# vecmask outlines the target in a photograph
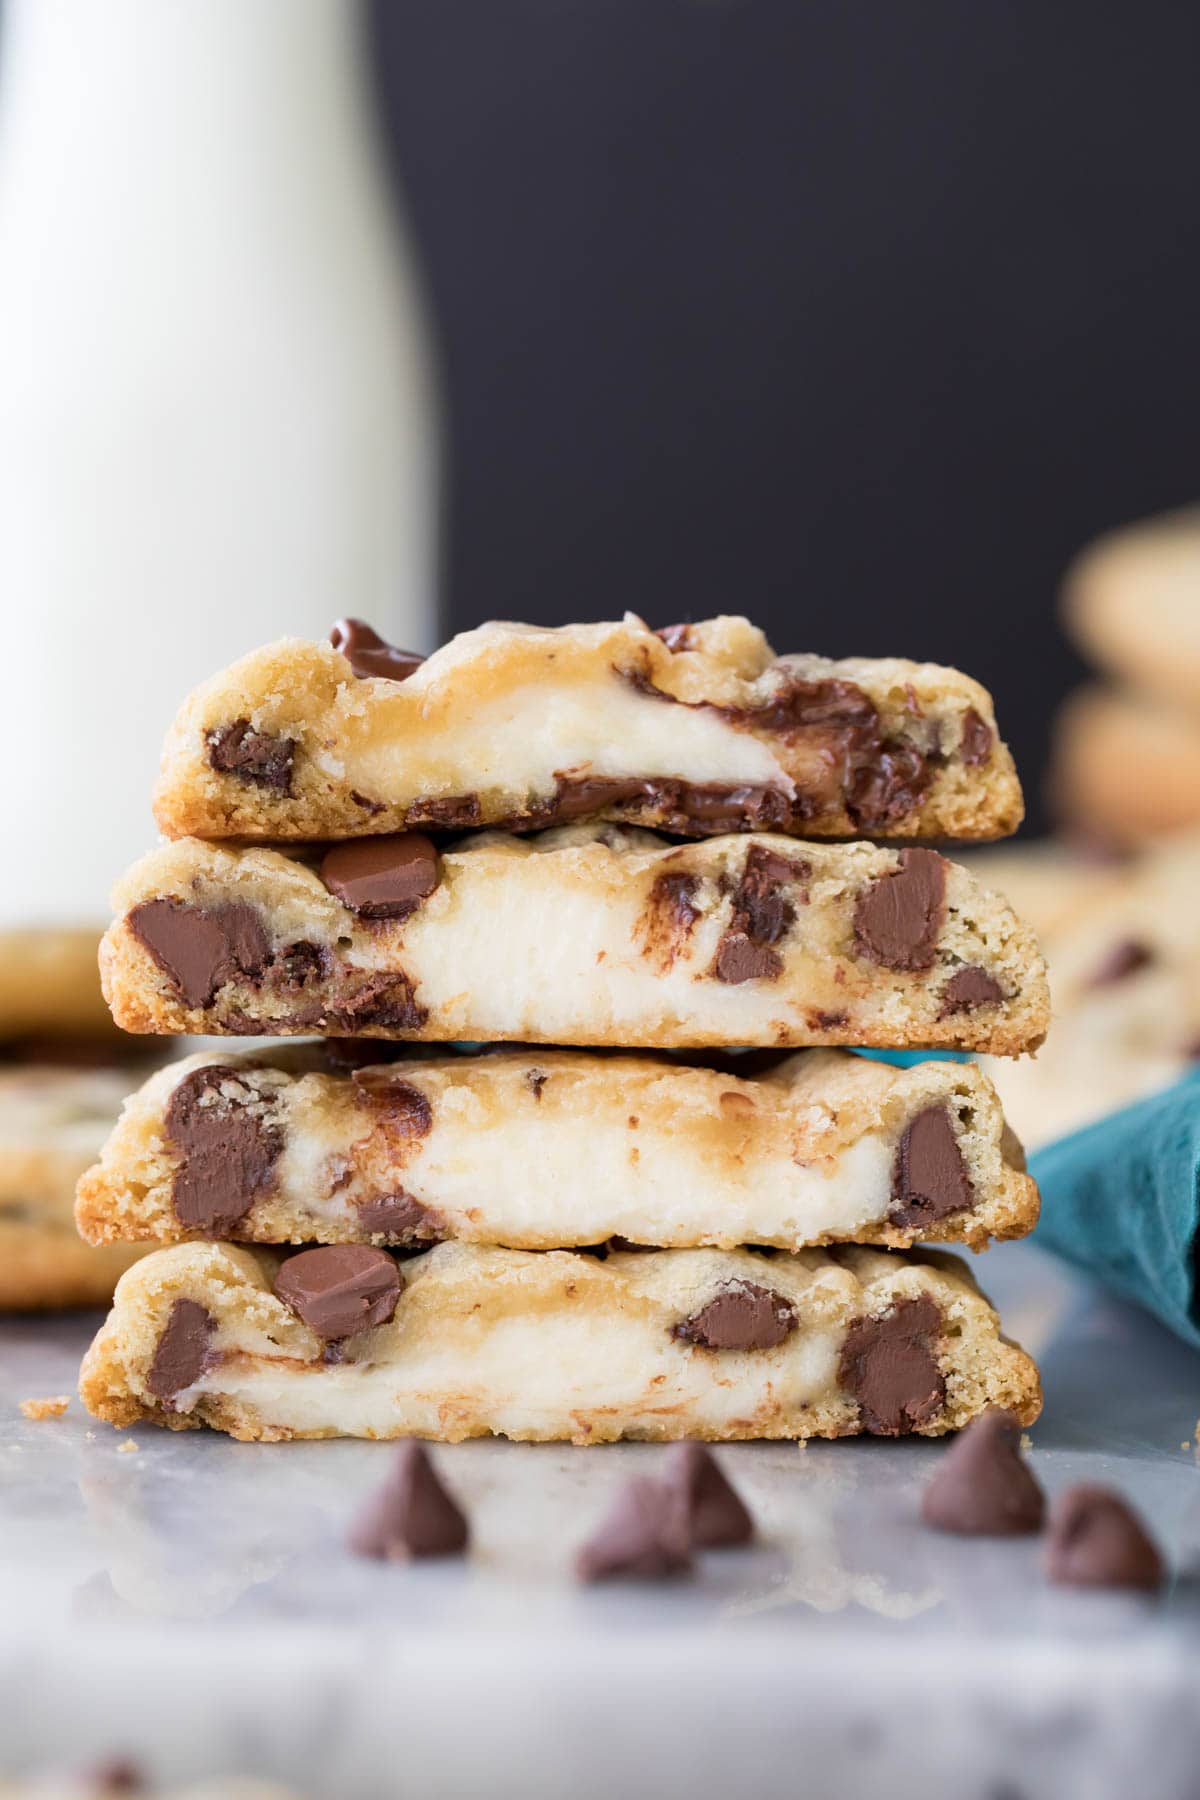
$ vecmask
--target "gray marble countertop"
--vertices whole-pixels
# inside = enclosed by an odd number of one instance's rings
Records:
[[[88,1419],[75,1400],[61,1420],[25,1421],[19,1399],[68,1392],[95,1319],[0,1320],[0,1772],[130,1752],[158,1776],[179,1780],[235,1770],[284,1780],[315,1800],[376,1800],[376,1796],[703,1796],[760,1788],[815,1795],[1014,1800],[1200,1795],[1200,1476],[1194,1439],[1200,1406],[1200,1356],[1026,1244],[993,1250],[978,1267],[1011,1332],[1039,1357],[1048,1395],[1032,1458],[1048,1491],[1083,1478],[1116,1484],[1135,1500],[1168,1550],[1176,1578],[1162,1600],[1051,1589],[1042,1581],[1036,1543],[943,1539],[919,1526],[918,1497],[941,1451],[922,1441],[731,1446],[720,1453],[763,1527],[756,1549],[708,1556],[691,1584],[578,1589],[568,1560],[625,1475],[652,1469],[661,1452],[646,1445],[583,1449],[476,1442],[434,1452],[471,1515],[476,1549],[466,1562],[406,1567],[357,1562],[341,1548],[346,1519],[385,1469],[387,1446],[345,1442],[261,1446],[140,1427],[124,1435]]]

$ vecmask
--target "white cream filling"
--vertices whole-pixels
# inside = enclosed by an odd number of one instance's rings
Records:
[[[436,1126],[420,1152],[397,1174],[396,1184],[445,1219],[448,1235],[483,1242],[589,1245],[615,1235],[656,1245],[775,1243],[798,1247],[826,1234],[843,1238],[885,1218],[891,1204],[893,1145],[885,1134],[868,1133],[836,1154],[802,1164],[783,1154],[705,1159],[693,1153],[685,1138],[602,1119],[574,1120],[569,1113],[533,1124],[515,1119],[480,1131],[452,1124]],[[344,1219],[354,1210],[339,1193],[318,1200],[330,1154],[302,1136],[282,1169],[284,1192],[315,1218]]]
[[[185,1409],[201,1394],[219,1395],[249,1406],[269,1425],[295,1431],[333,1431],[342,1435],[379,1436],[452,1430],[456,1418],[480,1422],[497,1434],[544,1436],[585,1435],[590,1418],[602,1428],[650,1429],[682,1411],[690,1428],[719,1431],[777,1405],[798,1424],[801,1410],[836,1398],[841,1329],[797,1329],[776,1349],[742,1353],[701,1351],[678,1343],[657,1322],[590,1309],[501,1318],[479,1335],[460,1333],[449,1320],[445,1333],[378,1364],[317,1365],[306,1371],[247,1356],[220,1363],[176,1400]]]
[[[493,789],[520,795],[552,793],[557,773],[569,770],[610,777],[675,776],[688,781],[775,785],[791,795],[793,783],[764,742],[726,722],[718,713],[647,697],[616,677],[599,682],[573,682],[557,687],[549,680],[523,685],[448,721],[422,720],[419,734],[389,734],[385,722],[369,737],[346,743],[342,760],[348,784],[373,797],[399,804],[427,794],[460,794]]]

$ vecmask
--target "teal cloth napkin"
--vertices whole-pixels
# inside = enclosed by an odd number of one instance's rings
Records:
[[[1042,1215],[1033,1240],[1065,1257],[1123,1295],[1143,1306],[1188,1342],[1200,1346],[1200,1306],[1197,1260],[1200,1225],[1200,1071],[1199,1067],[1174,1086],[1042,1149],[1031,1157],[1030,1169],[1042,1192]]]

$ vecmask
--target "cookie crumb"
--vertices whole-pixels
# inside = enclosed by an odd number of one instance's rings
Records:
[[[118,1444],[118,1454],[127,1454],[136,1453],[140,1447],[135,1440],[127,1439]]]
[[[1027,1431],[1021,1434],[1019,1442],[1020,1449],[1023,1453],[1027,1453],[1033,1449],[1033,1442],[1031,1437]]]
[[[49,1397],[24,1399],[20,1403],[20,1410],[25,1418],[36,1421],[61,1417],[66,1411],[69,1405],[69,1396],[61,1395]]]

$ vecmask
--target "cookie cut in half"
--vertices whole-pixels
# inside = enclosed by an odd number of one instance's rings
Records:
[[[514,1041],[651,1048],[848,1045],[972,1048],[1007,1055],[1037,1048],[1048,1025],[1049,1008],[1043,963],[1034,938],[1003,900],[929,849],[801,843],[780,835],[731,836],[678,845],[653,834],[611,826],[573,826],[527,838],[482,832],[441,850],[416,832],[338,845],[324,854],[224,847],[191,838],[160,847],[136,864],[115,889],[117,916],[100,949],[104,988],[118,1023],[132,1032],[365,1036],[443,1041]]]
[[[570,1251],[533,1253],[446,1243],[405,1261],[368,1246],[332,1246],[287,1256],[268,1250],[192,1243],[153,1252],[122,1278],[111,1314],[83,1362],[80,1393],[92,1413],[121,1426],[145,1419],[178,1428],[209,1424],[244,1439],[418,1436],[449,1441],[490,1434],[532,1440],[830,1438],[858,1433],[940,1435],[996,1404],[1030,1424],[1041,1406],[1038,1376],[1030,1357],[1000,1336],[996,1315],[956,1258],[850,1248],[771,1255],[707,1249],[616,1253],[603,1260]]]
[[[456,637],[427,660],[395,650],[355,620],[334,629],[332,645],[290,638],[253,652],[190,696],[167,737],[155,799],[155,817],[167,835],[269,840],[336,839],[413,829],[537,829],[584,819],[618,820],[693,836],[766,829],[819,837],[994,838],[1015,830],[1024,810],[1011,755],[998,736],[991,698],[979,684],[951,669],[897,659],[832,661],[813,655],[778,656],[745,618],[727,617],[655,631],[631,613],[620,622],[549,628],[495,622]]]

